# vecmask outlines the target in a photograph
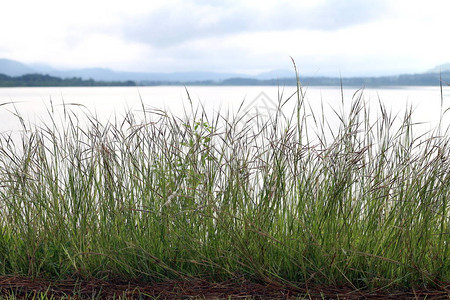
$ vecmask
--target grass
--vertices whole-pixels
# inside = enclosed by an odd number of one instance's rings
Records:
[[[279,98],[279,112],[268,118],[257,116],[248,120],[243,113],[206,115],[204,109],[192,106],[181,119],[164,111],[143,109],[139,116],[130,112],[121,120],[102,122],[88,111],[83,117],[67,108],[59,118],[48,110],[53,122],[38,126],[23,125],[23,132],[19,140],[3,133],[0,144],[0,274],[57,280],[68,278],[138,280],[151,283],[172,280],[204,280],[215,282],[247,280],[296,286],[320,285],[349,286],[355,289],[388,289],[445,288],[450,283],[450,215],[449,211],[450,181],[449,134],[442,124],[431,132],[417,136],[411,110],[407,110],[403,119],[395,118],[380,104],[376,118],[359,93],[354,99],[348,114],[337,114],[339,126],[329,126],[323,113],[309,111],[300,84],[296,93],[286,99]],[[281,109],[288,101],[297,103],[292,115],[285,116]]]

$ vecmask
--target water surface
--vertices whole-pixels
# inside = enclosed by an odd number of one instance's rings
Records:
[[[49,112],[61,115],[64,111],[64,104],[75,112],[89,111],[102,120],[110,120],[116,116],[121,117],[128,111],[139,111],[156,108],[165,110],[181,116],[184,109],[188,108],[190,104],[189,97],[195,106],[203,105],[208,113],[234,111],[239,110],[272,115],[278,104],[278,99],[286,100],[296,91],[296,87],[250,86],[228,87],[199,86],[191,87],[169,86],[159,86],[157,87],[56,87],[34,88],[0,88],[0,105],[1,132],[18,130],[20,122],[15,115],[18,111],[26,123],[49,122]],[[407,107],[411,107],[415,110],[414,121],[426,123],[430,127],[435,125],[439,119],[441,108],[441,96],[440,87],[406,87],[372,88],[363,90],[363,99],[376,111],[382,102],[391,113],[402,115]],[[362,90],[352,87],[345,87],[342,94],[340,87],[308,87],[303,90],[306,96],[306,100],[315,114],[322,114],[322,108],[326,118],[333,119],[336,112],[349,110],[352,100],[360,94]],[[450,107],[450,89],[446,86],[443,91],[443,109]],[[292,111],[295,103],[295,97],[284,106],[284,111],[287,115]]]

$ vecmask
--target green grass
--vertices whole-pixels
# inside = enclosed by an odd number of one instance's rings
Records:
[[[348,285],[358,288],[404,288],[441,286],[450,282],[450,215],[449,211],[450,183],[449,133],[441,126],[423,135],[416,136],[411,110],[395,121],[381,104],[376,119],[361,97],[355,98],[348,114],[338,114],[340,126],[328,128],[324,114],[308,111],[301,86],[291,99],[280,99],[280,107],[287,101],[295,101],[297,109],[287,118],[280,112],[267,119],[258,116],[248,121],[242,113],[209,116],[201,109],[192,108],[184,117],[178,118],[163,111],[142,111],[140,117],[129,112],[122,120],[101,123],[94,115],[79,116],[67,108],[62,116],[51,115],[53,122],[40,127],[23,125],[23,133],[18,141],[3,133],[0,146],[0,274],[55,279],[70,277],[154,281],[198,278],[214,281],[244,278],[256,281],[299,285],[312,284]]]

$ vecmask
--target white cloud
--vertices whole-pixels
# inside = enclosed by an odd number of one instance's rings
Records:
[[[124,27],[124,38],[143,42],[155,46],[167,46],[181,44],[192,39],[201,39],[206,37],[221,36],[250,32],[277,31],[303,29],[333,31],[362,23],[366,23],[383,16],[386,11],[386,2],[381,0],[355,1],[357,0],[347,1],[333,0],[313,2],[297,1],[261,1],[257,3],[253,1],[244,1],[231,5],[205,5],[203,1],[179,1],[171,1],[171,2],[137,18],[130,20]],[[315,3],[315,5],[305,5],[305,3]]]
[[[447,16],[450,9],[450,2],[442,0],[417,1],[407,0],[378,1],[374,0],[363,1],[357,0],[280,1],[234,0],[230,1],[182,0],[150,1],[104,1],[81,0],[74,2],[50,0],[33,1],[18,0],[9,2],[0,11],[0,56],[27,62],[38,62],[49,63],[57,67],[106,67],[123,70],[156,71],[184,71],[193,70],[254,72],[291,67],[289,56],[296,58],[299,69],[308,74],[318,75],[337,74],[340,70],[344,76],[422,71],[450,60],[448,53],[450,43],[446,37],[446,31],[450,24],[450,20]]]

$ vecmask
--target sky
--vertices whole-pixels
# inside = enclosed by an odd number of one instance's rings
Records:
[[[232,72],[253,74],[280,69],[289,70],[293,69],[290,56],[294,59],[300,74],[311,76],[361,76],[424,72],[438,65],[450,62],[450,41],[447,31],[450,27],[450,1],[444,0],[284,0],[232,0],[228,1],[206,0],[166,0],[162,1],[126,0],[66,0],[15,0],[4,2],[0,14],[0,58],[14,59],[29,64],[47,64],[58,69],[72,69],[98,67],[124,71],[155,72],[176,72],[193,71]]]

